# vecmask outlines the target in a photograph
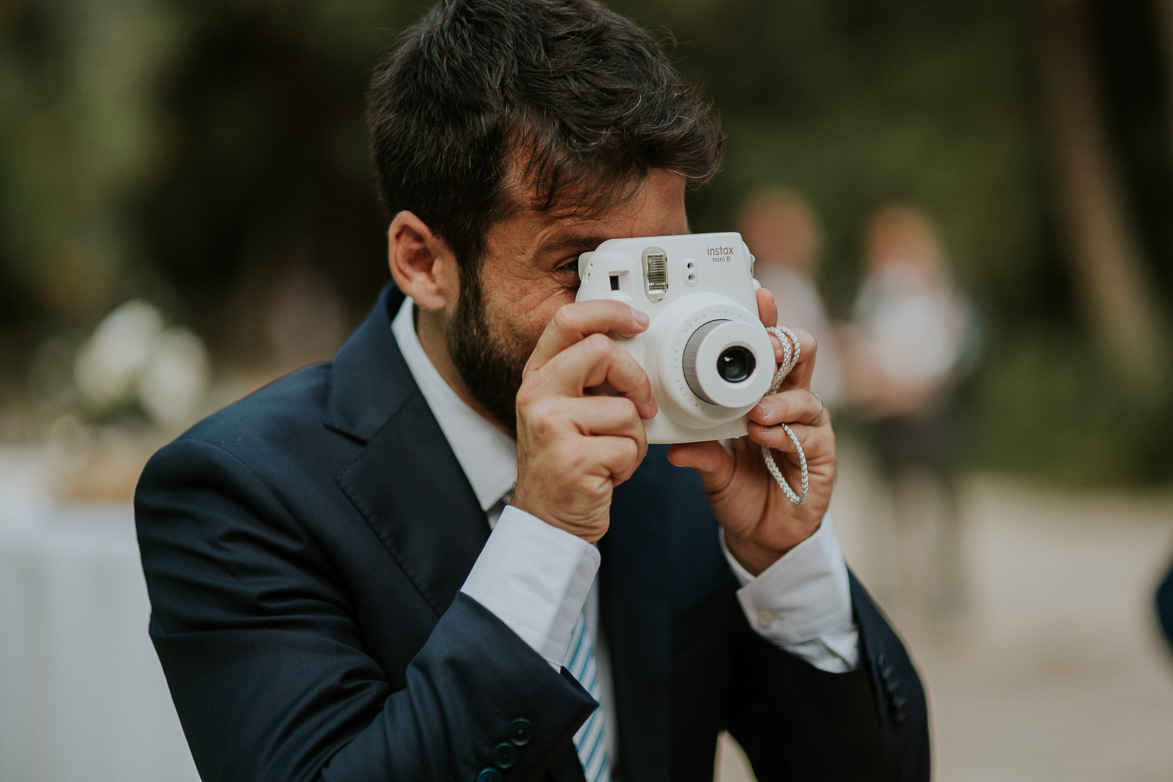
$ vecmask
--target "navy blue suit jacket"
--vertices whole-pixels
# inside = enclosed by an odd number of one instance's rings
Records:
[[[1168,643],[1173,647],[1173,566],[1166,573],[1155,594],[1156,613],[1159,625]]]
[[[595,704],[566,671],[558,673],[492,614],[458,591],[489,533],[484,514],[402,359],[388,325],[403,296],[391,287],[332,362],[287,376],[199,424],[151,459],[135,496],[139,543],[152,606],[150,630],[199,771],[206,780],[476,780],[583,780],[570,738]],[[615,492],[610,531],[601,542],[600,612],[610,644],[620,739],[616,762],[627,782],[712,779],[715,736],[728,729],[747,750],[760,780],[928,779],[928,731],[924,691],[902,645],[854,577],[851,593],[861,632],[863,668],[843,676],[822,672],[765,642],[750,629],[735,598],[736,584],[719,549],[717,528],[695,475],[667,464],[661,448],[653,448],[638,473]]]

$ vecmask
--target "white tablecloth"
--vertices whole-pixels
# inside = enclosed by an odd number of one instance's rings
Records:
[[[0,782],[181,782],[198,779],[147,632],[149,605],[137,551],[130,504],[56,506],[7,483],[0,506]]]

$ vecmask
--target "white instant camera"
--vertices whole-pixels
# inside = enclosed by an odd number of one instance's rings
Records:
[[[773,345],[757,314],[752,256],[738,232],[614,239],[603,242],[595,251],[582,254],[579,261],[580,286],[576,301],[611,299],[622,301],[649,315],[652,322],[646,331],[630,338],[612,336],[647,372],[660,412],[645,423],[649,443],[695,442],[738,437],[747,432],[747,414],[770,388],[775,368]]]

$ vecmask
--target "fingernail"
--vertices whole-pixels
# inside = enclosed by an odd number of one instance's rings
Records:
[[[763,401],[756,406],[756,411],[760,417],[768,418],[773,415],[774,409],[771,404]]]
[[[639,323],[644,326],[650,325],[650,316],[646,313],[640,310],[633,308],[631,308],[632,317]]]

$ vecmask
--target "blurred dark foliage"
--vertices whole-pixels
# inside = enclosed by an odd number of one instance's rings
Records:
[[[1155,10],[1147,3],[1120,4],[1102,1],[1093,4],[1093,24],[1098,33],[1098,53],[1101,59],[1108,121],[1120,162],[1120,171],[1127,183],[1126,195],[1129,210],[1136,222],[1150,268],[1160,287],[1162,300],[1170,302],[1173,289],[1173,195],[1173,107],[1170,103],[1173,87],[1163,75],[1173,73],[1173,67],[1162,65],[1162,59],[1173,63],[1173,52],[1162,50],[1162,42],[1156,38],[1158,21]],[[1173,47],[1173,38],[1164,42],[1164,47]]]
[[[158,161],[130,206],[146,255],[156,260],[158,270],[177,291],[195,326],[214,337],[233,295],[255,295],[282,268],[297,262],[310,264],[341,292],[353,313],[366,307],[388,276],[381,261],[383,219],[372,196],[362,111],[363,92],[370,66],[387,34],[375,29],[358,31],[365,46],[355,47],[340,36],[313,36],[314,31],[287,24],[288,16],[269,5],[238,9],[236,3],[218,13],[204,13],[182,54],[161,79],[156,108],[167,140]]]
[[[145,295],[203,334],[218,361],[249,360],[261,347],[253,319],[274,279],[291,266],[312,268],[343,302],[350,322],[358,321],[387,277],[383,246],[384,221],[373,194],[363,121],[363,96],[372,66],[395,33],[423,14],[427,2],[308,2],[136,0],[0,0],[0,268],[1,382],[15,388],[38,342],[61,329],[84,329],[129,295]],[[825,224],[821,280],[833,312],[846,317],[860,277],[860,232],[872,210],[893,199],[917,204],[937,221],[958,277],[981,304],[987,335],[987,360],[973,383],[974,460],[985,467],[1033,470],[1064,479],[1168,481],[1173,460],[1161,434],[1173,431],[1170,404],[1131,404],[1128,390],[1102,369],[1067,261],[1040,85],[1038,5],[1017,0],[871,0],[617,0],[610,4],[668,40],[679,68],[702,84],[722,112],[729,138],[726,169],[709,188],[689,196],[693,230],[725,230],[749,187],[780,182],[805,193]],[[1090,1],[1095,50],[1114,154],[1149,278],[1168,319],[1173,283],[1173,139],[1164,45],[1157,31],[1155,2]]]

